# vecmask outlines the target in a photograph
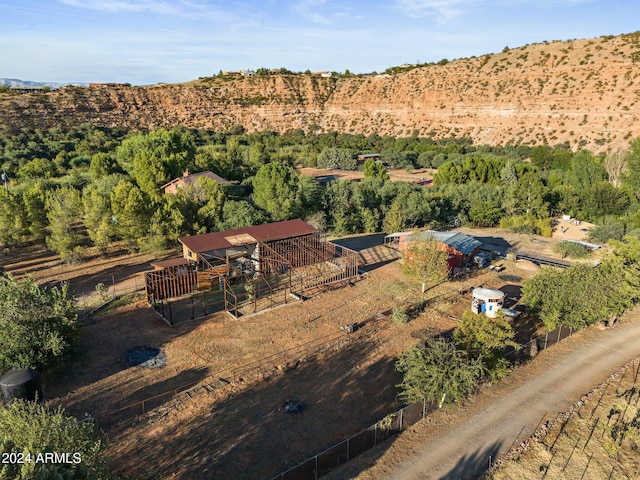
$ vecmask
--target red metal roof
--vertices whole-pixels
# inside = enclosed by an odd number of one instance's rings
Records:
[[[280,222],[264,224],[245,228],[210,233],[180,238],[179,241],[194,253],[199,253],[230,248],[235,245],[227,241],[227,237],[236,237],[247,234],[262,243],[311,234],[317,232],[317,229],[300,219],[295,219]]]

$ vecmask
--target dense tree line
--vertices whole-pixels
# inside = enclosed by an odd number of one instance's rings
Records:
[[[181,236],[298,217],[338,234],[400,230],[413,227],[465,224],[502,225],[520,232],[550,233],[549,215],[568,214],[598,223],[593,240],[604,241],[640,231],[640,212],[638,197],[640,190],[640,140],[632,141],[629,151],[598,157],[587,151],[572,152],[562,145],[555,147],[506,146],[502,147],[474,146],[469,139],[437,139],[414,135],[403,138],[341,134],[335,132],[309,133],[294,129],[281,135],[270,131],[247,133],[239,126],[226,132],[192,131],[181,127],[134,133],[82,124],[70,130],[57,129],[26,131],[0,136],[0,157],[7,180],[0,197],[5,207],[0,213],[0,242],[10,246],[29,240],[42,241],[69,261],[79,258],[87,244],[105,250],[115,240],[125,240],[131,248],[158,248],[173,244]],[[394,168],[438,168],[432,188],[407,183],[389,182],[385,169],[373,160],[358,168],[355,158],[359,153],[378,153]],[[362,182],[335,181],[324,184],[298,174],[299,165],[364,170],[365,178]],[[193,172],[209,170],[233,182],[224,186],[204,178],[175,195],[164,195],[160,187],[186,170]]]

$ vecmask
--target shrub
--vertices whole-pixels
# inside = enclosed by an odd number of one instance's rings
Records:
[[[583,258],[587,257],[589,253],[588,249],[582,245],[578,243],[570,241],[559,241],[553,248],[554,252],[559,253],[562,257]]]
[[[98,434],[92,422],[79,422],[73,417],[67,416],[62,408],[51,409],[41,404],[16,400],[0,411],[0,453],[4,459],[6,455],[24,456],[26,460],[22,463],[0,463],[0,478],[10,478],[15,480],[40,479],[107,479],[111,477],[101,457],[106,443]],[[65,462],[50,462],[38,461],[40,455],[51,453],[69,454],[69,460]]]
[[[408,323],[409,319],[409,316],[404,308],[394,307],[393,310],[392,315],[392,319],[395,324],[404,324]]]

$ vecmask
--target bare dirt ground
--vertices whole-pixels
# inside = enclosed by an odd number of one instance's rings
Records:
[[[307,176],[311,176],[322,179],[327,180],[347,179],[354,180],[362,180],[365,174],[361,171],[309,168],[305,167],[300,169],[301,174]],[[417,169],[411,172],[401,169],[392,169],[387,171],[390,181],[402,181],[411,183],[426,182],[430,182],[424,184],[429,184],[433,179],[433,175],[436,169]]]
[[[437,287],[426,294],[432,300],[426,310],[407,325],[394,325],[388,317],[377,315],[415,300],[419,290],[407,281],[386,247],[366,248],[372,241],[364,237],[337,241],[360,251],[368,273],[354,284],[274,310],[236,320],[223,313],[169,327],[142,301],[90,317],[83,328],[79,344],[65,366],[44,376],[45,394],[52,403],[62,405],[75,415],[90,414],[105,428],[110,440],[109,457],[113,469],[122,474],[152,478],[268,478],[367,427],[398,408],[395,385],[400,382],[393,364],[399,353],[422,339],[454,329],[455,319],[468,305],[469,299],[457,293],[471,286],[517,286],[535,271],[510,262],[502,273],[482,271],[475,276]],[[91,293],[99,281],[119,289],[149,269],[149,256],[137,255],[97,257],[78,267],[61,266],[54,256],[35,249],[7,259],[6,270],[18,274],[32,274],[45,283],[68,279],[77,293]],[[189,399],[182,396],[143,416],[139,405],[125,412],[130,421],[113,425],[112,412],[150,397],[194,383],[204,383],[223,377],[229,386]],[[344,340],[333,348],[293,365],[279,365],[276,355],[323,338]],[[143,369],[126,364],[127,351],[137,346],[161,347],[167,354],[167,367],[158,369]],[[282,411],[283,402],[295,398],[308,406],[300,415],[287,415]],[[355,337],[341,331],[339,326],[374,318]],[[534,336],[537,326],[529,321],[521,323],[520,334],[525,341]],[[259,366],[249,374],[241,373],[247,365]]]

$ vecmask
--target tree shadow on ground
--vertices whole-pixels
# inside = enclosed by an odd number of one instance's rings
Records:
[[[512,308],[515,304],[519,302],[522,296],[522,286],[513,284],[505,284],[498,289],[503,292],[504,292],[505,296],[503,303],[503,308]]]
[[[80,295],[94,292],[96,284],[101,283],[110,289],[110,293],[117,293],[118,284],[128,280],[133,281],[137,288],[142,289],[145,281],[143,272],[153,270],[148,262],[140,263],[138,259],[133,259],[127,263],[117,264],[99,271],[76,276],[68,281],[70,290]],[[133,289],[134,285],[130,287],[120,287],[127,290]]]
[[[204,368],[195,368],[180,372],[179,374],[161,381],[139,388],[117,402],[111,402],[106,409],[101,412],[97,412],[97,419],[103,428],[111,428],[119,422],[123,420],[130,420],[133,415],[140,415],[171,400],[177,391],[182,391],[191,386],[196,384],[206,377],[208,373],[208,369]],[[135,404],[139,405],[135,408],[128,408],[124,411],[119,411],[119,409],[131,406]],[[66,408],[72,413],[76,409],[73,405]],[[144,403],[138,403],[144,401]]]
[[[505,239],[501,237],[489,236],[484,237],[475,235],[473,237],[482,243],[481,249],[497,253],[501,256],[506,256],[507,252],[512,248],[513,248],[518,244],[511,244]]]
[[[441,480],[474,480],[482,476],[490,466],[490,464],[496,461],[504,443],[498,441],[489,447],[463,456],[458,462],[454,468],[439,478]]]
[[[139,368],[128,363],[127,355],[129,351],[138,347],[151,347],[161,349],[177,338],[188,333],[210,318],[174,327],[168,326],[149,308],[140,303],[139,307],[122,313],[117,310],[91,318],[81,327],[80,338],[60,367],[43,374],[43,386],[45,397],[66,408],[94,415],[103,409],[114,410],[124,405],[162,392],[162,388],[169,390],[201,380],[206,374],[199,368],[188,370],[182,374],[174,376],[169,368]],[[167,358],[169,365],[173,359]]]
[[[363,250],[377,246],[383,245],[385,236],[383,232],[374,234],[342,238],[331,240],[331,242],[336,244],[359,252]]]
[[[232,479],[270,478],[366,428],[398,408],[395,385],[400,382],[392,358],[381,358],[371,364],[361,364],[375,345],[367,340],[350,345],[328,356],[301,363],[296,368],[283,373],[275,369],[268,379],[249,386],[232,397],[217,401],[212,397],[196,397],[177,408],[188,408],[192,415],[180,417],[176,424],[158,422],[153,425],[158,434],[133,441],[127,431],[116,439],[111,463],[126,474],[191,479],[203,478]],[[306,405],[299,414],[287,414],[284,408],[285,403],[294,400]],[[162,452],[172,452],[170,457]]]

